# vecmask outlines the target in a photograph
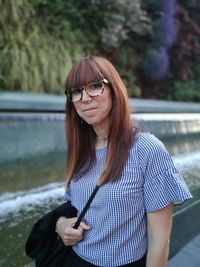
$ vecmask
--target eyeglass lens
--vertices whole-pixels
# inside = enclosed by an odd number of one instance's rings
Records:
[[[76,102],[82,99],[83,91],[85,89],[88,95],[93,96],[97,96],[103,93],[103,81],[94,81],[96,82],[91,82],[86,85],[81,87],[82,88],[72,88],[69,90],[67,90],[67,95],[68,99],[72,102]]]

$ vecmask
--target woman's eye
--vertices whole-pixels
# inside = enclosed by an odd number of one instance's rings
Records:
[[[100,83],[94,83],[90,85],[90,88],[93,90],[97,90],[101,89],[102,84]]]
[[[77,88],[75,88],[71,90],[72,95],[77,95],[81,93],[81,89]]]

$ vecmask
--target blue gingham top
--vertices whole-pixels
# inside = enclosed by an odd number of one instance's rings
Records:
[[[102,186],[99,190],[85,216],[84,221],[92,228],[85,232],[83,240],[73,247],[74,251],[83,259],[97,266],[114,267],[130,263],[139,259],[147,252],[147,239],[146,212],[153,212],[163,208],[171,203],[178,204],[192,197],[184,181],[179,172],[175,167],[171,157],[161,141],[149,133],[141,132],[136,135],[135,141],[129,153],[121,178],[114,182],[110,182]],[[95,186],[96,182],[99,177],[105,161],[106,152],[106,148],[96,149],[96,155],[97,161],[94,167],[83,177],[78,180],[72,180],[68,189],[65,195],[65,200],[70,200],[73,206],[80,212],[83,208]]]

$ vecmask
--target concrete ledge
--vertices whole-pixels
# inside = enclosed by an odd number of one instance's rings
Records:
[[[60,111],[64,112],[65,100],[64,96],[51,95],[45,94],[21,93],[16,93],[12,92],[14,93],[0,93],[0,110],[7,111],[7,110],[12,111],[17,111],[21,110],[26,111],[30,110],[33,111],[56,111],[56,112]]]
[[[199,267],[200,265],[200,252],[199,254],[200,248],[200,233],[195,237],[177,253],[178,254],[171,259],[170,259],[167,266],[170,267]]]
[[[191,241],[191,239],[200,234],[200,200],[196,200],[196,201],[193,200],[190,205],[185,208],[181,207],[181,209],[179,212],[175,212],[173,218],[173,224],[171,237],[170,248],[170,258],[177,254],[185,245]],[[196,193],[193,191],[192,193],[195,199],[195,193],[199,195],[196,197],[199,197],[200,192],[200,188],[198,188],[198,191],[196,188]]]
[[[19,159],[23,159],[46,154],[52,152],[56,152],[65,151],[66,147],[65,135],[65,131],[64,114],[53,114],[54,116],[42,114],[21,114],[23,113],[17,114],[0,114],[0,163],[7,161]]]
[[[22,93],[6,92],[8,93],[0,93],[0,111],[32,111],[39,112],[37,111],[56,112],[64,112],[65,108],[65,96],[52,95],[44,94]],[[137,113],[183,113],[181,112],[190,113],[200,113],[200,103],[195,103],[187,102],[189,103],[170,101],[154,100],[134,99],[130,99],[130,104],[132,112]]]
[[[1,112],[0,115],[0,162],[39,155],[56,151],[63,151],[66,149],[65,126],[65,114],[49,113],[42,112],[38,113],[31,113]],[[173,114],[173,118],[170,114],[134,114],[133,117],[134,123],[146,131],[149,131],[161,139],[180,136],[191,135],[196,135],[200,133],[200,113],[191,114]]]
[[[186,102],[168,101],[164,100],[160,100],[134,99],[129,99],[130,103],[131,109],[133,113],[200,113],[200,103]]]

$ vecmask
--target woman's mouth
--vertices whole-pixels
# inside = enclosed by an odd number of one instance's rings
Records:
[[[84,114],[88,115],[92,115],[95,111],[97,108],[86,108],[88,109],[84,109],[83,112]]]

